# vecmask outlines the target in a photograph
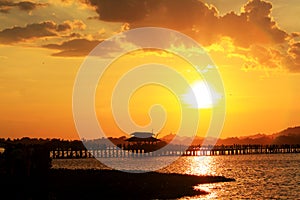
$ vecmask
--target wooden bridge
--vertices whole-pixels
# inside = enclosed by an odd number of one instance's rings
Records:
[[[83,158],[91,158],[93,157],[98,158],[105,157],[109,158],[116,157],[137,157],[160,156],[208,156],[231,155],[261,154],[273,154],[296,153],[300,153],[300,145],[239,145],[203,146],[197,145],[199,146],[192,146],[188,148],[170,148],[165,150],[161,149],[156,151],[147,151],[147,152],[143,149],[130,149],[124,150],[120,148],[115,146],[111,147],[87,149],[58,148],[50,151],[50,156],[52,159]]]

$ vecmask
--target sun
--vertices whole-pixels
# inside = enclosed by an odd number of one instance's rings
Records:
[[[212,108],[216,103],[219,98],[220,95],[214,90],[207,84],[203,81],[197,81],[196,83],[195,81],[184,95],[182,95],[182,99],[189,107],[194,108],[201,109],[208,108]]]

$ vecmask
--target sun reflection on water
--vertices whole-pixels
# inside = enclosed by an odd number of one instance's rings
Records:
[[[210,156],[197,156],[193,157],[188,158],[188,164],[185,169],[184,173],[188,174],[201,175],[217,175],[216,163],[214,158]],[[214,183],[212,184],[200,184],[194,187],[195,190],[201,190],[206,192],[209,194],[186,198],[186,197],[181,200],[186,199],[192,200],[197,199],[215,199],[217,198],[217,194],[214,189],[216,188],[218,184]]]
[[[215,165],[213,158],[208,156],[196,156],[194,157],[190,157],[192,158],[188,159],[189,164],[188,165],[185,169],[185,173],[187,174],[202,175],[214,175],[216,174]]]

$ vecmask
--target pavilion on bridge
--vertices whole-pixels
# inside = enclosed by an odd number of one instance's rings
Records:
[[[131,132],[131,137],[125,140],[126,141],[130,143],[143,144],[155,144],[160,141],[162,140],[155,138],[157,137],[153,137],[156,136],[151,132],[133,132],[132,134]]]

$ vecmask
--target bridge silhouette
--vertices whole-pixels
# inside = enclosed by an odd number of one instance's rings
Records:
[[[187,148],[180,146],[176,146],[169,148],[156,149],[152,151],[148,149],[146,150],[142,148],[135,147],[124,149],[122,147],[112,146],[106,146],[91,148],[90,149],[84,148],[80,149],[66,148],[58,148],[50,150],[50,156],[52,159],[85,158],[89,158],[96,157],[94,158],[107,157],[136,157],[159,156],[210,156],[233,155],[262,154],[275,154],[296,153],[300,153],[300,145],[224,145],[212,146],[208,145],[204,146],[199,145],[195,145]]]

